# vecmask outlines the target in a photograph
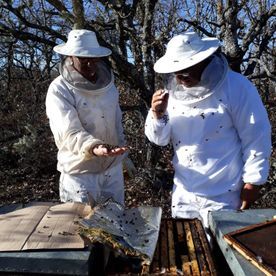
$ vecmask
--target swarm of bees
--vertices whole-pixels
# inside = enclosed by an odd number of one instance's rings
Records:
[[[137,257],[143,259],[141,260],[146,260],[147,256],[135,250],[131,247],[124,241],[122,237],[116,236],[109,233],[108,233],[102,229],[98,228],[90,228],[80,227],[79,232],[80,236],[84,238],[84,240],[88,241],[92,244],[98,242],[104,242],[104,244],[116,252],[120,253],[126,256],[133,257]]]

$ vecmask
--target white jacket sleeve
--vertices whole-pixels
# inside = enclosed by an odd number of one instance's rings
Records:
[[[153,115],[152,110],[150,109],[146,119],[145,126],[145,134],[149,140],[157,145],[161,146],[165,146],[170,142],[171,134],[171,127],[169,121],[169,117],[167,112],[159,119],[155,119]]]
[[[89,152],[90,148],[97,144],[104,144],[101,140],[97,139],[84,129],[79,119],[77,111],[74,105],[74,98],[72,94],[68,91],[66,91],[63,87],[59,87],[51,84],[48,90],[46,101],[46,113],[49,119],[50,127],[52,132],[54,136],[55,142],[59,149],[65,148],[74,154],[83,156],[83,159],[88,159],[94,157]]]
[[[246,78],[241,80],[237,79],[237,83],[235,91],[229,89],[229,95],[231,106],[232,119],[241,141],[244,165],[243,174],[243,183],[250,183],[256,185],[264,184],[266,182],[269,172],[269,159],[271,152],[271,128],[267,113],[257,90]]]

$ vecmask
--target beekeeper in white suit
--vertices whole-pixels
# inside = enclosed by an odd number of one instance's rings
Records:
[[[57,157],[58,161],[57,169],[61,172],[60,179],[60,201],[86,202],[89,194],[97,203],[111,197],[119,203],[124,204],[124,183],[122,167],[123,161],[130,174],[135,173],[135,168],[130,160],[126,157],[128,148],[126,148],[121,120],[122,116],[119,104],[119,95],[115,86],[112,72],[103,58],[111,54],[111,50],[99,45],[94,32],[86,30],[73,30],[69,33],[67,42],[54,47],[54,51],[61,55],[62,59],[59,67],[60,75],[50,84],[46,99],[46,111],[58,151]]]
[[[223,55],[218,50],[220,46],[219,41],[215,38],[201,38],[194,32],[186,32],[172,38],[168,43],[165,55],[158,60],[154,66],[155,71],[162,74],[167,74],[167,84],[164,90],[159,90],[155,92],[152,98],[151,108],[147,117],[145,129],[146,136],[155,144],[165,146],[171,141],[174,149],[173,163],[175,171],[172,198],[172,216],[183,218],[201,218],[205,227],[208,227],[208,212],[213,210],[226,209],[246,209],[258,198],[259,188],[266,182],[269,171],[269,160],[271,149],[271,129],[266,111],[255,87],[242,75],[232,71]]]

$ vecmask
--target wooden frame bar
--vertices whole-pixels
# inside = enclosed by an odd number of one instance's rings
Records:
[[[159,238],[153,260],[151,266],[143,269],[142,275],[158,275],[162,274],[169,275],[217,275],[216,269],[213,260],[209,245],[204,230],[200,221],[196,219],[192,220],[182,219],[163,219],[161,223]]]
[[[268,254],[272,254],[276,255],[276,219],[272,219],[274,220],[267,221],[263,223],[254,224],[229,233],[224,236],[225,241],[259,269],[266,275],[271,276],[276,275],[276,271],[273,267],[268,264],[264,262],[265,260],[264,256],[257,255],[256,248],[255,244],[255,250],[253,249],[253,245],[250,245],[250,239],[244,241],[239,238],[242,234],[244,238],[245,237],[250,235],[254,237],[254,232],[258,231],[259,235],[260,235],[262,231],[269,229],[273,236],[271,236],[264,232],[261,238],[258,239],[259,247],[266,246],[266,250],[262,250],[268,252]],[[275,266],[275,255],[274,257],[274,268]],[[266,243],[265,239],[270,241]]]

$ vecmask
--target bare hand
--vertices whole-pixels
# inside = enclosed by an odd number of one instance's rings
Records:
[[[128,147],[124,147],[114,146],[106,144],[99,144],[101,145],[97,145],[91,150],[94,155],[99,156],[115,156],[120,155],[127,151],[129,149]]]
[[[167,108],[169,95],[165,90],[157,90],[153,95],[151,103],[151,108],[155,118],[161,118],[164,114]]]
[[[248,209],[253,202],[257,200],[260,196],[259,190],[260,192],[260,186],[249,184],[251,183],[245,183],[241,191],[241,195],[240,195],[242,203],[240,208],[241,210]]]

